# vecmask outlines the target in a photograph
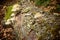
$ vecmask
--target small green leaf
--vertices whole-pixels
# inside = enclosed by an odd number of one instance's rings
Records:
[[[7,9],[4,19],[6,20],[9,19],[12,13],[11,9],[12,11],[12,6],[8,6]]]

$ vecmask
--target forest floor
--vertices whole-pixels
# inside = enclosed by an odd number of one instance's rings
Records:
[[[59,32],[60,30],[59,30],[59,27],[58,28],[52,27],[56,25],[60,25],[60,16],[58,16],[56,17],[56,15],[58,15],[58,14],[60,15],[58,12],[57,14],[56,13],[51,13],[49,14],[49,12],[51,9],[55,8],[54,6],[53,7],[48,6],[47,8],[46,8],[42,6],[42,7],[37,7],[35,5],[33,2],[28,2],[28,1],[25,1],[20,5],[22,10],[20,10],[21,12],[16,16],[16,21],[18,21],[16,22],[16,25],[15,25],[16,27],[13,27],[12,25],[4,25],[2,24],[2,20],[3,20],[5,13],[6,10],[5,10],[5,6],[3,6],[2,5],[0,6],[0,40],[18,40],[18,39],[15,39],[16,38],[16,34],[12,32],[15,32],[16,28],[18,32],[17,33],[18,33],[18,35],[21,35],[19,36],[20,37],[19,40],[49,40],[50,39],[50,40],[55,40],[55,39],[57,40],[60,39],[60,35]],[[48,36],[49,32],[52,32],[50,33],[50,36]],[[51,35],[53,35],[52,37],[50,37]],[[48,32],[47,34],[46,32]],[[56,20],[56,19],[58,19]],[[24,21],[22,22],[22,21]],[[25,22],[23,23],[23,22]],[[27,24],[27,23],[29,23]],[[46,24],[48,24],[46,25]],[[32,26],[34,26],[32,27]],[[40,27],[40,26],[42,26]],[[43,30],[45,30],[43,31]],[[43,10],[43,11],[42,11]],[[56,14],[56,15],[55,15]],[[20,20],[21,20],[21,21]],[[26,21],[25,21],[26,20]],[[31,22],[32,22],[32,23]],[[44,23],[43,22],[44,22]],[[56,22],[57,22],[57,23]],[[31,23],[31,24],[30,24]],[[55,23],[56,23],[56,24]],[[26,25],[25,25],[26,24]],[[23,26],[22,26],[23,25]],[[36,25],[36,26],[35,25]],[[46,26],[46,27],[45,27]],[[24,27],[25,27],[25,28]],[[39,29],[39,30],[38,30]],[[47,31],[48,30],[48,31]],[[55,34],[54,34],[55,33]],[[45,34],[46,34],[46,35]],[[41,38],[42,37],[42,38]]]

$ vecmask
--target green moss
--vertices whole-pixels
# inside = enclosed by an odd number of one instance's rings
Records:
[[[35,0],[35,4],[38,6],[42,5],[47,6],[50,2],[50,0]]]
[[[60,5],[57,5],[56,10],[56,12],[60,12]]]

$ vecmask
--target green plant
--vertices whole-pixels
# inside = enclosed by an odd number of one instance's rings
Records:
[[[38,6],[42,5],[47,6],[50,2],[52,0],[35,0],[35,4]]]
[[[6,20],[9,19],[12,13],[11,9],[12,11],[12,6],[8,6],[6,12],[4,19]]]
[[[60,12],[60,5],[57,5],[56,10],[56,12]]]

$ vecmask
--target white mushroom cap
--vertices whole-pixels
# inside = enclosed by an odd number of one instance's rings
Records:
[[[4,24],[8,25],[12,23],[11,22],[7,22]]]
[[[35,14],[34,18],[42,17],[43,15],[44,14],[40,14],[39,12]]]
[[[15,19],[15,17],[10,18],[11,21],[14,21]]]
[[[8,19],[5,23],[7,25],[11,24],[10,20],[11,21],[12,20]]]
[[[15,18],[16,17],[13,17],[9,19],[4,23],[7,25],[8,25],[14,22]]]
[[[15,15],[15,13],[13,13],[12,12],[11,17],[14,17]]]
[[[12,11],[16,11],[20,10],[20,5],[19,4],[15,4],[14,6],[13,4],[13,8]]]
[[[24,15],[32,15],[28,13],[26,14]]]

